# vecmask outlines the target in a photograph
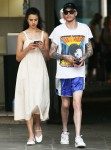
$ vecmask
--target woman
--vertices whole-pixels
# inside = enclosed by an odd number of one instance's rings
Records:
[[[16,59],[20,62],[18,70],[17,77],[15,93],[15,98],[14,119],[17,120],[23,120],[25,119],[27,124],[29,135],[28,142],[27,140],[27,145],[33,145],[37,142],[38,143],[42,142],[42,131],[40,125],[40,120],[44,121],[48,119],[49,115],[49,107],[50,103],[49,96],[49,79],[47,70],[45,60],[44,58],[48,59],[49,57],[49,43],[48,34],[45,32],[41,30],[41,19],[40,14],[38,9],[32,7],[27,10],[24,22],[24,31],[18,34],[17,46]],[[35,122],[35,126],[33,124],[33,120]],[[34,133],[33,130],[33,126],[34,126]]]

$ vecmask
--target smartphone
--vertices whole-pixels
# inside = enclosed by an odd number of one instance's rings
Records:
[[[79,65],[80,63],[80,58],[78,59],[76,59],[76,64]]]
[[[37,44],[43,42],[41,41],[34,41],[34,44]]]

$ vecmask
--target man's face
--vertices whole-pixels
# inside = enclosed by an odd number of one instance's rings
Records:
[[[64,19],[68,22],[72,22],[75,18],[77,15],[77,11],[71,8],[66,8],[63,13],[63,15]]]

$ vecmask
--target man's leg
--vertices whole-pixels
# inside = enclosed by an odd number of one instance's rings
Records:
[[[62,95],[61,99],[62,99],[61,109],[62,123],[63,127],[63,131],[61,135],[61,139],[60,143],[63,144],[69,144],[69,134],[67,126],[68,122],[69,112],[70,101],[69,97],[63,97]]]
[[[75,142],[75,147],[82,148],[82,147],[86,147],[86,145],[81,137],[80,133],[81,131],[81,127],[82,113],[81,103],[83,91],[76,91],[75,93],[74,91],[73,97],[73,101],[74,115],[73,120],[74,118],[75,128],[76,133]]]
[[[68,120],[69,114],[70,98],[68,97],[63,97],[62,95],[61,100],[62,100],[61,109],[61,113],[62,119],[63,131],[67,131],[68,130],[67,127]]]
[[[73,117],[75,125],[76,136],[80,136],[81,125],[82,113],[81,102],[83,91],[77,91],[73,93],[73,102],[74,116]]]

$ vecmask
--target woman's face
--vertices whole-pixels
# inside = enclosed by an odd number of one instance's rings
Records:
[[[31,27],[33,29],[37,27],[38,21],[38,16],[36,15],[30,14],[28,17],[27,22],[28,20],[29,27]]]

